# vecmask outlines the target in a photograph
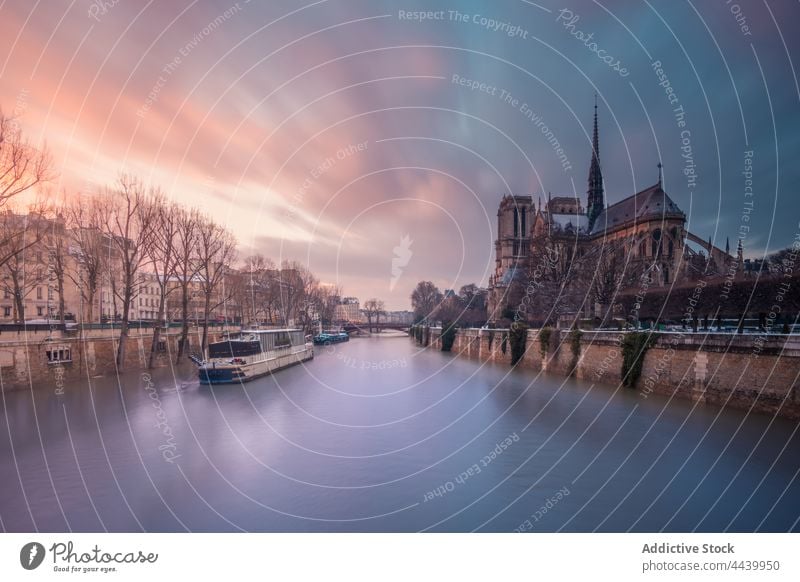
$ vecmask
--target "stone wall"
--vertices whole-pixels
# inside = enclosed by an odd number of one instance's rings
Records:
[[[5,334],[0,344],[0,388],[4,391],[27,389],[31,387],[52,386],[57,389],[70,382],[85,382],[87,377],[117,374],[117,367],[115,361],[119,336],[113,337],[107,333],[93,334],[88,337],[64,337],[40,333],[36,334],[25,334],[13,340],[6,339],[10,334]],[[146,369],[152,340],[152,330],[142,331],[132,330],[126,346],[126,358],[123,371]],[[165,351],[158,354],[156,366],[162,367],[174,362],[181,330],[171,329],[161,337],[165,342]],[[191,328],[189,338],[190,352],[200,352],[201,328]],[[209,341],[217,341],[225,330],[215,328],[209,330]],[[65,350],[69,350],[71,361],[61,362],[52,361],[54,354],[59,354],[60,359],[65,359]]]
[[[645,352],[640,375],[633,388],[644,399],[652,393],[665,394],[720,406],[726,405],[800,420],[800,335],[718,334],[662,333],[652,335],[652,344]],[[528,330],[525,354],[517,365],[535,371],[541,370],[616,386],[622,383],[623,350],[620,344],[625,333],[609,331],[583,331],[579,339],[579,352],[576,358],[568,331],[551,330],[548,342],[544,346],[539,330]],[[508,329],[459,329],[451,352],[460,356],[510,365],[511,349],[507,342],[503,352],[504,338],[508,337]],[[441,349],[440,328],[432,328],[431,347]]]

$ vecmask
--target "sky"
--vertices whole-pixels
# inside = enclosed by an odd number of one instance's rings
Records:
[[[721,247],[741,236],[746,256],[755,257],[790,245],[800,230],[798,142],[800,135],[800,91],[794,64],[800,60],[793,24],[800,20],[798,2],[732,1],[494,1],[283,0],[257,1],[6,0],[0,4],[0,108],[17,117],[27,136],[51,150],[59,177],[52,188],[70,196],[112,183],[120,172],[132,172],[161,187],[177,202],[200,208],[231,229],[240,241],[241,253],[302,261],[326,283],[340,285],[345,295],[383,299],[389,309],[408,309],[410,292],[419,280],[432,280],[442,289],[486,283],[494,268],[497,205],[503,194],[585,196],[590,158],[593,106],[597,95],[601,158],[607,202],[613,203],[657,182],[659,161],[663,164],[664,188],[687,214],[689,230]]]

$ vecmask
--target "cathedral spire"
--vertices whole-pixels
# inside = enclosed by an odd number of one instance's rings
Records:
[[[603,181],[599,158],[599,135],[598,126],[597,97],[595,93],[594,120],[592,147],[592,156],[588,180],[588,193],[587,213],[589,225],[589,230],[591,230],[595,221],[602,211],[604,207],[604,198]]]

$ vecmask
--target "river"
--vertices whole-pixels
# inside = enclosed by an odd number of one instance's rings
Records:
[[[406,337],[372,337],[318,349],[314,360],[244,385],[200,387],[190,369],[129,372],[117,378],[94,378],[66,387],[62,396],[54,386],[3,394],[0,433],[0,524],[4,531],[781,531],[800,529],[800,439],[796,422],[639,393],[470,360],[418,347]]]

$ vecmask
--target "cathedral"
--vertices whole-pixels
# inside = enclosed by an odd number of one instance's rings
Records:
[[[489,314],[492,321],[510,316],[524,293],[535,293],[540,284],[536,279],[542,272],[537,263],[545,261],[550,270],[563,270],[565,282],[559,288],[563,290],[570,279],[582,278],[593,281],[583,288],[583,299],[577,299],[572,307],[576,316],[591,317],[598,316],[597,277],[613,280],[614,294],[644,284],[649,288],[681,285],[705,276],[723,275],[733,264],[741,265],[742,248],[738,249],[738,260],[719,248],[689,232],[686,227],[686,215],[663,189],[660,163],[658,183],[612,204],[606,204],[599,152],[598,115],[595,103],[591,161],[589,170],[586,206],[575,196],[548,196],[544,206],[540,198],[536,205],[532,196],[503,195],[498,212],[498,235],[495,244],[496,265],[489,281]],[[610,270],[614,264],[615,273],[601,272]]]

